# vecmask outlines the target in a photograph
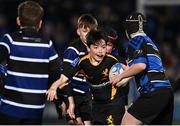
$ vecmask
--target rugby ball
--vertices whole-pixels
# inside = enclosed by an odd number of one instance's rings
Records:
[[[122,65],[119,63],[115,63],[117,64],[114,64],[111,68],[109,72],[109,78],[111,81],[111,79],[114,75],[121,74],[123,72]]]

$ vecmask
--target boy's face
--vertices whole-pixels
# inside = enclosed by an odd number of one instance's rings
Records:
[[[101,62],[106,54],[106,42],[102,39],[100,40],[94,44],[90,45],[89,52],[92,59],[96,62]]]
[[[106,48],[107,50],[106,51],[109,55],[111,53],[114,46],[112,42],[108,41],[110,42],[107,42],[107,44]]]
[[[87,27],[81,26],[83,27],[79,27],[77,30],[77,33],[79,36],[82,42],[86,43],[86,35],[90,32],[90,28],[88,27]]]

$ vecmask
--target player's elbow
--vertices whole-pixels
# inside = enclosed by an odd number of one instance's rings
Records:
[[[139,63],[138,65],[140,70],[143,71],[146,69],[146,64],[144,63]]]
[[[64,83],[68,81],[70,79],[68,77],[63,74],[61,74],[60,80]]]
[[[139,63],[135,64],[134,68],[135,67],[137,71],[141,72],[145,70],[146,68],[146,64],[144,63]]]

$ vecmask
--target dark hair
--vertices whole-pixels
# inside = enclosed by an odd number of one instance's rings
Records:
[[[116,30],[110,26],[104,26],[106,27],[102,27],[101,29],[107,37],[109,42],[110,42],[114,43],[116,39],[117,40],[118,39],[118,35]]]
[[[98,42],[102,39],[107,43],[108,38],[107,38],[103,32],[99,30],[92,30],[88,33],[87,38],[87,46],[90,47],[90,45],[94,44]]]
[[[28,1],[23,2],[19,4],[18,9],[18,16],[20,20],[21,25],[24,26],[36,27],[42,18],[44,13],[44,10],[43,9],[37,2],[31,1],[28,0]]]
[[[97,29],[98,23],[95,17],[94,17],[90,14],[85,14],[81,15],[78,19],[77,25],[79,29],[80,28],[84,26],[85,28],[89,27],[87,28],[93,29]]]

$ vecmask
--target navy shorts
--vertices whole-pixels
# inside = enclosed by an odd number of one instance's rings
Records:
[[[93,102],[92,108],[93,114],[93,125],[120,125],[122,118],[125,112],[125,98],[123,97],[119,97],[115,99],[106,103]]]
[[[85,94],[75,93],[73,94],[75,103],[75,114],[76,118],[81,117],[82,120],[85,121],[91,121],[92,119],[92,112],[91,103],[92,105],[91,100],[91,93],[89,92]]]
[[[132,104],[128,110],[129,113],[139,120],[145,124],[150,125],[171,125],[172,123],[173,117],[174,101],[174,97],[173,90],[170,88],[159,88],[151,92],[141,94],[139,98]]]

